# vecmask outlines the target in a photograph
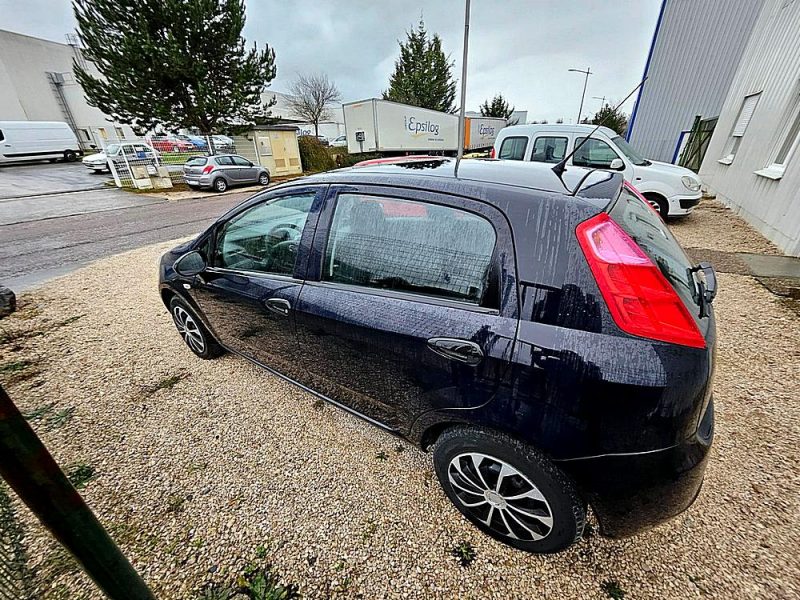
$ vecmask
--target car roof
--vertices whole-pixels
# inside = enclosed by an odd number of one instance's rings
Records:
[[[596,128],[600,132],[611,138],[616,137],[618,134],[610,128],[602,126],[598,128],[593,124],[536,124],[514,125],[506,127],[499,132],[498,137],[506,137],[516,135],[528,135],[547,131],[571,133],[592,133]]]
[[[621,174],[572,166],[567,167],[563,175],[563,183],[552,170],[553,165],[542,163],[489,159],[462,159],[456,171],[457,160],[453,158],[415,156],[380,162],[369,161],[364,165],[330,171],[295,180],[290,183],[358,183],[412,187],[467,196],[481,197],[491,203],[491,194],[476,193],[475,186],[492,187],[509,187],[565,196],[576,195],[602,208],[612,199],[617,197],[623,181]],[[453,181],[464,182],[462,190],[453,189]]]

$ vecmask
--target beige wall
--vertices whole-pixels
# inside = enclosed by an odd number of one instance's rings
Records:
[[[302,168],[297,137],[295,131],[273,130],[253,130],[244,135],[235,137],[236,149],[237,153],[267,168],[273,177],[302,174]]]

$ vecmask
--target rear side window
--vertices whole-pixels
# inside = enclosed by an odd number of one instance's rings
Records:
[[[204,166],[207,162],[206,157],[193,157],[186,161],[186,166],[196,167],[199,166]]]
[[[620,196],[609,214],[617,224],[621,226],[658,267],[679,295],[691,312],[695,312],[700,303],[699,293],[692,270],[692,263],[684,251],[675,239],[662,219],[653,209],[624,187]]]
[[[428,203],[354,194],[341,194],[338,198],[325,256],[323,280],[354,285],[443,297],[477,304],[481,303],[487,290],[491,263],[496,240],[494,228],[485,218],[462,210]]]
[[[558,163],[563,159],[566,153],[567,141],[567,137],[540,136],[535,139],[532,152],[531,161],[550,163]]]
[[[502,142],[498,156],[499,159],[516,160],[523,160],[528,140],[527,137],[514,136],[516,137],[507,137]]]

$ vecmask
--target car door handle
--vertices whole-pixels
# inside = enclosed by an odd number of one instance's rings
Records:
[[[280,298],[270,298],[265,301],[265,305],[267,309],[277,314],[284,316],[288,316],[291,306],[290,302],[284,299]]]
[[[479,345],[471,341],[461,339],[447,338],[430,338],[427,343],[430,349],[443,357],[454,360],[473,366],[478,365],[482,360],[484,355]]]

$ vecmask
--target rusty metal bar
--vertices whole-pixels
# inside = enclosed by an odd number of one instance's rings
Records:
[[[111,600],[154,600],[154,596],[58,466],[46,448],[0,385],[0,474],[64,547],[70,551],[97,585]]]

